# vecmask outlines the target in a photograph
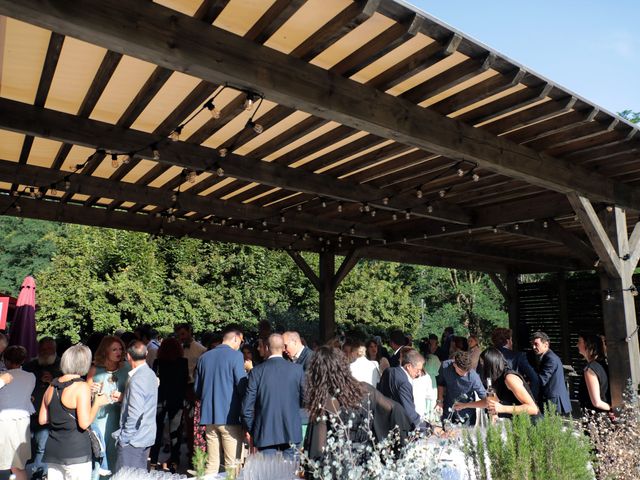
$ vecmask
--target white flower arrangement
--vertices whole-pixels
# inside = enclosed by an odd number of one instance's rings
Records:
[[[338,415],[327,413],[317,420],[329,421],[326,444],[322,458],[318,460],[310,459],[304,450],[300,452],[302,464],[310,478],[325,480],[445,480],[461,478],[446,460],[454,449],[459,451],[461,445],[458,440],[444,439],[431,439],[424,433],[415,430],[402,445],[398,430],[392,431],[384,441],[377,442],[373,433],[371,413],[367,418],[364,425],[356,426],[365,430],[368,440],[359,444],[351,440],[351,432],[354,427],[353,416],[345,423]],[[464,468],[464,458],[462,462]]]

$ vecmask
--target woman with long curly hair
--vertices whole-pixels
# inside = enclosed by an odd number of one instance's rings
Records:
[[[584,334],[580,334],[577,345],[578,350],[581,356],[587,361],[579,387],[579,400],[582,409],[604,412],[611,410],[611,402],[608,377],[608,368],[604,351],[604,343],[601,337],[597,335]]]
[[[346,423],[351,421],[353,425],[349,432],[352,441],[360,443],[368,440],[366,425],[369,412],[367,389],[351,375],[348,361],[346,357],[340,350],[326,346],[321,346],[315,353],[307,372],[305,392],[305,405],[309,412],[309,424],[304,443],[305,448],[310,458],[320,458],[327,441],[328,432],[332,429],[336,422]]]
[[[112,433],[118,429],[120,423],[121,401],[131,368],[125,359],[125,346],[122,340],[116,336],[105,336],[100,343],[94,357],[94,363],[87,376],[87,382],[94,394],[100,393],[106,395],[111,402],[103,407],[98,413],[91,426],[95,433],[103,437],[106,452],[100,463],[94,461],[94,467],[91,479],[96,480],[101,476],[109,477],[116,464],[116,446],[115,441],[112,437]]]

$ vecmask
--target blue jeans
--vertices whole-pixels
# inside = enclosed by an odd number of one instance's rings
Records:
[[[258,447],[258,451],[264,455],[269,456],[275,455],[280,452],[285,458],[289,459],[293,459],[298,451],[289,445],[276,445],[272,446],[262,447],[263,448]]]
[[[32,457],[30,465],[27,468],[30,475],[39,469],[42,469],[44,473],[48,473],[47,464],[43,462],[43,458],[48,437],[49,437],[49,428],[45,427],[41,427],[37,428],[33,428],[32,431],[33,440],[32,445]]]

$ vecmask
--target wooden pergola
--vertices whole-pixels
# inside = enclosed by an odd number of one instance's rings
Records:
[[[334,332],[335,289],[359,259],[364,258],[487,271],[507,297],[519,273],[599,269],[603,293],[612,298],[603,304],[615,402],[628,378],[640,382],[640,359],[631,275],[640,257],[640,137],[636,126],[559,86],[407,4],[391,0],[280,0],[259,2],[244,0],[73,0],[0,0],[0,130],[0,210],[2,214],[286,249],[320,293],[321,334],[326,338]],[[320,254],[320,272],[314,272],[299,254],[303,250]],[[335,255],[345,258],[335,270]]]

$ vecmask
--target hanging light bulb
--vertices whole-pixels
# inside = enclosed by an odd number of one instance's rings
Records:
[[[252,93],[247,93],[243,106],[244,110],[248,111],[252,110],[255,99],[254,98],[254,94]]]
[[[153,155],[153,159],[157,161],[161,160],[160,159],[160,153],[157,147],[153,147],[152,153]]]
[[[367,238],[365,241],[366,245],[369,245],[370,243],[370,239]]]
[[[228,149],[226,148],[220,148],[218,151],[219,156],[223,158],[227,156],[228,152]]]
[[[480,179],[480,175],[476,173],[475,172],[472,176],[472,180],[475,182],[478,182]]]
[[[11,196],[15,197],[19,196],[19,192],[17,190],[13,190],[11,193]]]
[[[22,211],[22,207],[20,205],[16,205],[15,208],[18,213],[20,213]]]
[[[406,244],[407,242],[407,238],[405,237],[403,237],[403,243]]]
[[[180,135],[182,131],[183,126],[177,126],[175,130],[171,132],[170,136],[169,136],[172,141],[176,142],[180,140]]]
[[[193,170],[187,170],[186,175],[186,179],[189,183],[194,184],[196,180],[197,175],[195,171]]]
[[[31,198],[36,198],[36,190],[32,187],[30,187],[29,190],[29,194]]]
[[[395,211],[392,215],[392,218],[394,221],[397,220],[398,217],[396,212]]]
[[[425,232],[425,234],[423,234],[423,238],[425,241],[428,237],[428,236]]]
[[[370,205],[367,203],[365,203],[363,207],[365,212],[369,212],[371,209]]]
[[[408,221],[411,217],[411,212],[408,208],[405,213],[405,217]]]
[[[168,218],[168,222],[171,223],[173,223],[176,219],[175,215],[171,214]]]
[[[200,229],[203,233],[207,232],[207,227],[204,225],[203,224],[200,228]]]
[[[494,232],[492,233],[497,233],[498,231],[498,230],[497,226],[494,226],[492,230]]]
[[[445,197],[447,192],[443,189],[444,190],[440,190],[439,193],[440,198],[444,198]]]
[[[159,234],[162,235],[164,234],[164,229],[161,227],[159,230]]]
[[[226,225],[227,221],[226,219],[221,219],[220,223],[222,226]]]
[[[156,212],[154,215],[155,218],[161,218],[162,214],[160,212]]]
[[[285,223],[286,221],[286,219],[284,215],[281,215],[280,217],[280,221],[281,223]]]
[[[52,186],[50,190],[52,196],[53,194],[54,196],[58,194],[58,192],[55,186]]]
[[[458,168],[456,172],[459,177],[463,177],[465,175],[465,171],[461,168]]]
[[[112,168],[116,169],[119,166],[118,157],[116,154],[111,154],[111,164]]]
[[[125,156],[124,156],[123,160],[123,164],[128,164],[132,162],[133,158],[133,154],[131,153],[130,153]]]
[[[268,224],[266,220],[263,220],[261,223],[263,227],[267,227]]]
[[[427,211],[428,213],[432,213],[434,209],[432,205],[430,204],[428,205],[427,206]]]
[[[611,205],[607,205],[606,207],[606,211],[610,213],[613,212],[613,206]]]
[[[221,117],[221,113],[215,106],[212,99],[205,104],[205,106],[210,112],[212,118],[214,119],[218,119]]]
[[[321,202],[321,204],[322,208],[326,208],[327,207],[327,203],[326,200],[323,199]]]
[[[356,228],[352,227],[350,229],[350,234],[353,235],[355,234],[355,229]]]
[[[390,200],[389,197],[384,197],[382,201],[383,205],[388,205]]]
[[[66,179],[64,183],[64,186],[65,190],[69,190],[71,186],[71,183],[69,179]]]
[[[262,125],[251,120],[249,120],[246,125],[247,128],[251,128],[256,134],[260,134],[263,133],[264,129]]]
[[[177,193],[173,193],[170,198],[172,202],[176,202],[178,198],[178,197]]]
[[[225,176],[224,175],[225,172],[224,172],[223,168],[219,167],[216,170],[216,175],[219,177]]]
[[[548,223],[549,222],[545,221],[543,223],[543,228],[546,228],[544,229],[548,228]]]
[[[376,215],[376,210],[374,209],[372,209],[370,213],[371,217],[375,217]]]
[[[302,211],[303,207],[302,204],[298,204],[296,208],[298,212],[299,211]]]
[[[338,213],[342,213],[343,209],[343,205],[342,202],[339,202],[337,208]]]
[[[43,193],[40,189],[36,189],[35,196],[35,198],[39,199],[43,197]]]
[[[421,188],[418,188],[416,191],[416,197],[419,199],[423,198],[423,192]]]
[[[515,224],[514,226],[514,230],[518,231],[519,229],[519,224]]]
[[[446,232],[446,226],[443,225],[441,228],[442,233],[443,232]]]

